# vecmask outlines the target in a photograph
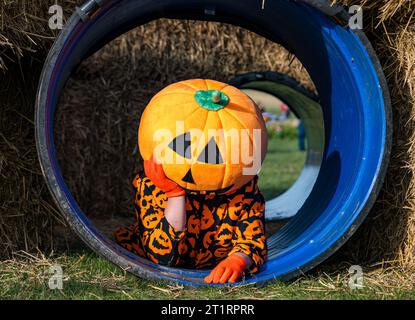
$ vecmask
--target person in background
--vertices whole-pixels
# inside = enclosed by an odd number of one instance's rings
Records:
[[[280,106],[280,110],[281,114],[279,119],[280,121],[284,121],[288,120],[288,119],[290,115],[290,111],[289,107],[284,103],[281,103]]]
[[[298,128],[298,146],[300,151],[304,151],[306,150],[305,143],[306,134],[305,131],[304,123],[301,119]]]

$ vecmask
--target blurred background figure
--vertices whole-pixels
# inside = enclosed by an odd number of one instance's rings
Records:
[[[276,121],[278,120],[278,116],[272,113],[267,112],[263,112],[262,115],[265,122],[267,124],[271,122]]]
[[[280,115],[279,120],[281,121],[285,121],[289,119],[290,114],[290,110],[289,108],[285,103],[281,102],[280,107]]]
[[[304,151],[306,150],[305,141],[306,136],[304,124],[302,120],[300,120],[298,127],[298,147],[300,151]]]

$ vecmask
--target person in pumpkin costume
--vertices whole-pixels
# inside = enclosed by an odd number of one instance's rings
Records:
[[[256,158],[262,164],[265,156],[267,141],[265,125],[259,110],[253,101],[238,89],[217,81],[197,79],[177,83],[166,88],[157,94],[146,108],[141,119],[139,131],[139,142],[140,152],[144,160],[144,170],[135,177],[133,184],[136,193],[135,202],[136,221],[132,226],[119,228],[113,233],[117,243],[126,249],[159,264],[173,267],[214,268],[205,279],[205,283],[232,283],[241,279],[245,272],[255,273],[264,262],[267,254],[264,217],[265,201],[258,187],[258,178],[255,171],[243,171],[248,167],[253,167]],[[167,144],[159,148],[160,139],[148,139],[160,128],[167,128],[172,121],[185,120],[185,124],[174,137],[166,139]],[[240,150],[245,147],[240,136],[237,144],[230,144],[240,130],[246,130],[248,147],[252,150],[250,161],[241,161]],[[212,137],[211,129],[238,129],[221,141]],[[192,130],[191,125],[204,129],[197,134]],[[157,153],[156,149],[164,151],[164,162]],[[233,161],[237,150],[239,162]],[[259,135],[255,139],[254,134],[255,129]],[[205,145],[200,141],[209,141]],[[172,117],[171,110],[175,110]]]

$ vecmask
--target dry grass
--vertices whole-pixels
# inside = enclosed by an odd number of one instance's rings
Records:
[[[51,44],[57,33],[48,27],[48,22],[49,16],[48,11],[50,6],[56,3],[61,4],[66,10],[66,17],[76,4],[83,1],[71,0],[0,0],[0,69],[7,69],[8,65],[21,59],[25,55],[30,55],[37,51],[46,49]]]

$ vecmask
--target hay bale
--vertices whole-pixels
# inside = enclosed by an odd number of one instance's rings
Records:
[[[49,7],[57,3],[57,0],[5,0],[0,2],[0,70],[6,70],[9,65],[20,60],[23,56],[32,54],[38,51],[45,51],[56,36],[59,30],[51,30],[48,25],[49,15]],[[69,17],[70,13],[77,3],[84,2],[80,0],[60,0],[58,3],[65,9],[64,16]]]
[[[61,111],[58,116],[57,139],[64,173],[78,201],[87,212],[110,216],[131,211],[131,198],[130,179],[138,167],[138,156],[134,149],[140,112],[151,96],[165,84],[197,75],[225,81],[237,72],[267,69],[289,73],[311,89],[312,84],[300,64],[281,48],[239,28],[202,22],[159,21],[140,28],[116,40],[82,65],[69,83],[60,103]],[[389,83],[393,102],[395,131],[391,164],[381,196],[362,227],[340,254],[344,259],[353,260],[360,264],[392,260],[410,269],[415,266],[415,152],[414,148],[415,134],[414,112],[415,108],[415,48],[413,41],[415,35],[413,2],[401,0],[373,0],[355,1],[345,0],[346,5],[363,3],[365,10],[365,29],[379,56]],[[40,175],[34,153],[33,124],[24,118],[32,119],[34,91],[25,89],[26,101],[10,99],[6,111],[1,110],[0,145],[0,176],[8,182],[2,185],[0,204],[0,229],[1,253],[4,246],[9,253],[16,249],[34,248],[35,244],[50,247],[53,238],[47,236],[55,220],[48,217],[55,211]],[[48,17],[46,8],[51,1],[31,1],[31,16],[26,8],[16,10],[16,1],[10,0],[8,6],[1,2],[0,47],[0,59],[4,63],[39,49],[41,57],[49,45],[51,32],[44,27]],[[68,8],[72,8],[75,1],[64,1]],[[16,127],[11,134],[10,122],[16,122]],[[240,43],[251,43],[243,49]],[[35,88],[36,79],[29,80]],[[275,60],[275,52],[279,53],[279,59]],[[23,72],[30,73],[27,65]],[[24,116],[16,115],[16,109]],[[21,113],[21,104],[26,105]],[[23,221],[33,221],[25,225]]]
[[[415,42],[415,23],[414,15],[415,6],[414,2],[401,0],[389,1],[364,1],[365,23],[365,29],[381,61],[389,85],[392,102],[394,121],[394,129],[393,146],[390,163],[384,187],[378,200],[365,222],[341,253],[359,263],[363,260],[367,263],[392,262],[411,269],[415,269],[415,151],[414,147],[415,131]],[[357,1],[347,1],[351,4]]]
[[[1,98],[0,115],[0,258],[7,257],[17,250],[35,251],[39,247],[48,249],[52,247],[53,242],[52,233],[52,221],[58,221],[59,217],[43,178],[38,163],[34,137],[33,116],[33,99],[37,86],[37,81],[41,69],[41,65],[26,64],[26,61],[22,61],[22,69],[30,68],[33,72],[25,74],[24,79],[18,66],[11,66],[9,77],[0,77],[1,88],[0,93]]]

